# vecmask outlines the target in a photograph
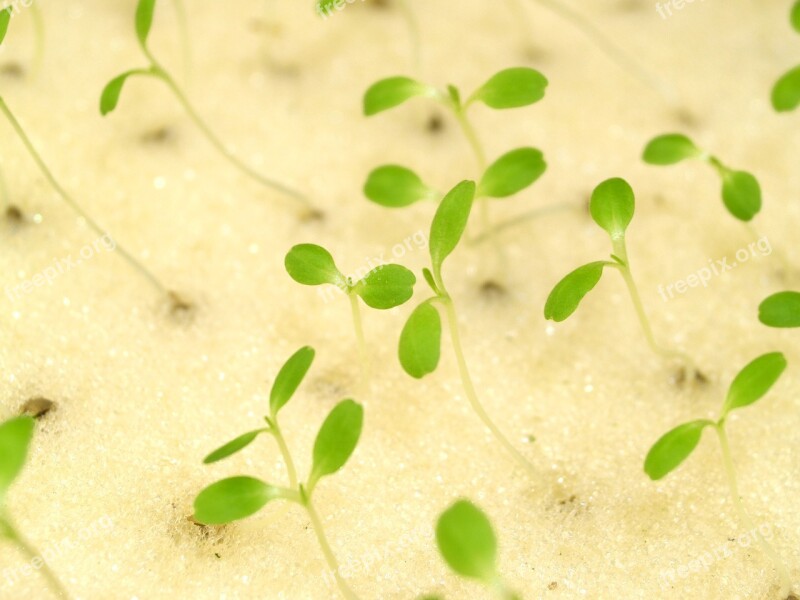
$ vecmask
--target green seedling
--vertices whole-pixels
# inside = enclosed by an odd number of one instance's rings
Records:
[[[28,6],[33,21],[35,40],[35,50],[32,70],[35,77],[41,69],[44,55],[44,22],[41,10],[37,3],[33,3]],[[15,14],[19,14],[20,10],[19,6],[10,4],[0,10],[0,44],[7,32],[11,18]]]
[[[800,65],[798,65],[780,78],[773,87],[771,98],[772,104],[775,110],[779,112],[787,112],[795,110],[800,104]],[[797,0],[792,7],[790,15],[790,21],[792,26],[796,32],[800,33],[800,0]]]
[[[312,500],[317,484],[324,478],[337,472],[345,465],[357,446],[363,426],[363,407],[352,400],[344,400],[334,407],[319,430],[313,449],[313,465],[306,481],[299,483],[295,464],[278,422],[278,413],[292,398],[311,366],[315,353],[309,346],[297,351],[282,367],[272,386],[269,404],[269,415],[264,418],[266,426],[245,433],[212,452],[204,460],[204,464],[211,464],[229,457],[244,449],[262,434],[273,436],[281,454],[287,473],[288,487],[273,485],[251,476],[239,476],[221,480],[205,488],[194,500],[195,521],[209,525],[222,525],[246,518],[256,513],[272,500],[284,500],[302,506],[307,513],[327,563],[333,574],[344,598],[354,600],[358,598],[340,575],[338,562],[326,537],[322,523]]]
[[[463,387],[472,409],[501,445],[532,475],[536,475],[536,469],[515,447],[500,430],[490,417],[481,403],[470,375],[460,338],[458,319],[454,301],[448,292],[443,279],[442,268],[444,261],[456,248],[464,233],[476,192],[475,182],[463,181],[452,189],[442,200],[433,219],[430,232],[429,243],[431,269],[423,269],[423,275],[435,295],[423,302],[412,312],[401,333],[398,352],[400,363],[405,372],[418,380],[435,371],[440,360],[442,323],[439,309],[444,311],[448,324],[452,346],[456,358]]]
[[[12,112],[2,96],[0,96],[0,110],[9,122],[42,174],[58,195],[70,208],[84,220],[87,225],[101,237],[105,236],[112,237],[107,231],[98,224],[65,189],[54,176],[21,125]],[[135,270],[140,274],[162,295],[170,300],[173,310],[182,311],[188,309],[189,305],[175,292],[170,290],[148,269],[120,244],[116,242],[115,252],[120,256]],[[0,11],[0,45],[5,37],[8,25],[7,11]],[[7,214],[11,214],[9,210],[19,210],[9,204],[7,208]]]
[[[156,0],[139,0],[135,17],[135,31],[141,50],[149,63],[147,67],[128,70],[111,80],[103,90],[100,100],[100,112],[104,117],[116,109],[124,86],[130,78],[138,76],[153,77],[163,82],[174,95],[191,120],[216,150],[230,163],[244,174],[262,185],[279,192],[291,198],[305,210],[305,217],[318,216],[318,212],[314,210],[308,198],[303,194],[273,179],[266,177],[246,164],[232,153],[200,115],[173,77],[155,57],[148,45],[148,39],[153,23]]]
[[[698,159],[706,162],[716,170],[722,180],[722,200],[728,211],[737,219],[747,224],[761,211],[762,201],[761,189],[757,179],[750,173],[729,168],[716,157],[702,150],[689,138],[682,134],[667,134],[656,137],[647,144],[643,154],[643,160],[648,164],[660,166],[673,165],[689,159]]]
[[[345,276],[337,267],[332,256],[326,249],[314,244],[301,244],[293,247],[285,257],[285,267],[290,277],[300,284],[309,286],[332,285],[341,290],[350,300],[353,324],[357,340],[364,378],[366,379],[368,368],[368,357],[360,309],[359,298],[369,307],[380,310],[387,310],[401,305],[411,298],[416,279],[413,273],[403,266],[395,264],[381,265],[368,272],[363,278],[357,279]]]
[[[14,545],[30,564],[41,565],[36,568],[43,576],[53,593],[59,598],[66,599],[70,597],[63,585],[36,548],[20,533],[10,516],[6,502],[9,489],[20,474],[26,462],[35,426],[34,419],[27,415],[10,419],[0,424],[0,538]]]
[[[795,328],[800,327],[800,293],[792,291],[785,291],[773,295],[764,300],[759,307],[759,320],[765,325],[776,328]]]
[[[436,528],[436,539],[438,548],[444,560],[452,571],[461,577],[479,582],[491,590],[499,600],[520,600],[520,596],[509,588],[503,581],[498,571],[498,546],[496,536],[489,517],[469,500],[458,500],[439,517]],[[438,596],[428,596],[425,600],[439,600]]]
[[[451,111],[473,151],[481,178],[478,195],[483,201],[481,215],[483,231],[488,231],[490,227],[488,199],[508,197],[531,185],[547,168],[541,153],[533,148],[522,148],[505,154],[491,165],[487,162],[484,148],[468,115],[469,108],[477,103],[499,110],[528,106],[540,101],[544,96],[548,81],[539,71],[525,67],[506,69],[497,73],[464,100],[459,90],[450,84],[445,91],[403,76],[385,79],[373,84],[366,92],[363,101],[363,111],[366,116],[372,116],[400,105],[413,98],[422,97],[433,99]],[[390,165],[381,167],[371,173],[365,186],[365,193],[370,200],[385,206],[404,206],[423,199],[438,199],[439,195],[434,189],[424,184],[418,176],[407,168]]]
[[[694,361],[685,353],[665,347],[657,342],[642,302],[639,292],[632,274],[626,243],[626,231],[634,215],[635,207],[635,198],[633,190],[624,179],[614,178],[601,183],[594,191],[591,198],[590,210],[593,220],[608,233],[612,244],[611,260],[592,262],[578,268],[562,279],[551,292],[546,302],[544,313],[546,319],[561,322],[570,317],[576,310],[583,299],[599,282],[606,268],[617,269],[623,277],[646,339],[651,348],[659,355],[670,360],[676,359],[683,363],[687,379],[691,379],[695,376],[699,376],[694,366]]]
[[[684,423],[665,434],[651,448],[645,460],[644,471],[654,481],[662,479],[684,462],[699,444],[703,431],[708,427],[715,428],[721,446],[723,462],[733,503],[746,530],[755,532],[762,550],[772,560],[781,580],[781,598],[787,598],[791,591],[791,579],[778,554],[759,532],[742,504],[725,424],[731,412],[754,404],[766,394],[785,370],[787,363],[782,353],[775,352],[758,357],[740,371],[731,383],[719,417],[716,421],[702,419]]]

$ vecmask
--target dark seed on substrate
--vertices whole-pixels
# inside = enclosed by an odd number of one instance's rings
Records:
[[[27,415],[36,418],[41,418],[56,407],[54,402],[43,397],[35,397],[26,401],[21,407],[20,414]]]
[[[496,281],[490,280],[486,280],[481,286],[481,293],[485,296],[491,299],[496,299],[505,296],[507,292],[504,286]]]
[[[174,136],[173,130],[168,127],[164,126],[149,131],[142,134],[141,139],[142,143],[149,144],[162,144],[173,140]]]
[[[23,221],[24,215],[22,211],[18,207],[14,205],[9,205],[6,210],[6,218],[10,221],[16,223],[20,223]]]
[[[431,133],[440,133],[444,128],[444,121],[438,113],[430,116],[427,125],[427,130]]]
[[[5,76],[19,79],[23,78],[25,74],[25,70],[20,63],[16,62],[10,62],[6,63],[0,67],[0,73]]]

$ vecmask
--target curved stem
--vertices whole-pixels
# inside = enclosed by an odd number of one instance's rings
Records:
[[[0,110],[7,118],[44,176],[60,197],[100,236],[111,236],[108,232],[97,223],[66,191],[55,178],[10,110],[2,97],[0,97]],[[123,247],[115,241],[117,253],[123,258],[137,271],[143,276],[161,293],[166,295],[170,293],[167,287],[150,271]]]
[[[492,226],[489,230],[484,232],[478,236],[469,240],[470,244],[477,245],[485,242],[492,237],[500,234],[519,225],[539,218],[545,216],[568,210],[578,210],[578,206],[565,203],[557,203],[528,211]]]
[[[410,5],[408,0],[400,0],[399,5],[409,30],[409,34],[412,47],[413,67],[417,72],[421,69],[421,50],[419,24],[415,15]]]
[[[340,567],[325,534],[323,524],[316,511],[310,496],[306,496],[304,504],[311,520],[311,523],[328,566],[335,578],[340,591],[343,597],[348,600],[358,600],[358,596],[353,592],[341,576],[339,571]]]
[[[261,184],[284,194],[294,199],[306,209],[313,209],[312,205],[306,196],[296,190],[292,189],[277,181],[264,176],[242,161],[229,151],[221,140],[200,116],[173,78],[158,63],[154,62],[152,71],[165,82],[186,112],[190,119],[198,128],[217,151],[229,162],[244,174]]]
[[[515,447],[500,430],[487,413],[479,399],[469,372],[461,343],[457,316],[454,304],[450,297],[442,297],[441,302],[444,306],[450,332],[453,349],[455,353],[463,387],[471,407],[483,423],[490,431],[495,438],[530,475],[536,477],[538,474],[535,468]]]
[[[740,495],[729,443],[723,420],[715,425],[721,447],[724,466],[732,499],[736,510],[746,531],[751,532],[755,535],[762,550],[772,561],[781,581],[781,600],[788,597],[792,590],[791,578],[788,571],[776,550],[767,542],[753,522],[744,507]]]
[[[6,538],[15,545],[18,549],[25,557],[26,561],[31,562],[38,559],[42,566],[38,569],[45,580],[46,580],[52,591],[58,597],[65,600],[70,598],[69,594],[54,572],[52,571],[47,563],[32,544],[27,541],[15,527],[7,516],[2,516],[0,519],[0,531],[4,532]]]
[[[355,335],[357,341],[359,357],[361,365],[362,385],[366,388],[369,378],[369,356],[367,350],[359,304],[358,295],[350,291],[348,294],[351,306],[351,311]]]

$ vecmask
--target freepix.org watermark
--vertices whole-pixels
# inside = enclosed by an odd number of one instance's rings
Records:
[[[752,258],[768,256],[772,253],[772,248],[768,238],[763,237],[745,247],[741,248],[735,253],[735,259],[729,261],[728,256],[718,260],[710,259],[708,266],[702,268],[684,278],[665,285],[658,285],[658,292],[664,302],[673,299],[676,295],[683,295],[691,289],[699,287],[708,287],[712,279],[732,270],[739,265],[748,261]]]
[[[81,248],[76,259],[71,255],[54,260],[52,264],[38,273],[16,285],[6,285],[4,289],[6,295],[13,303],[23,296],[31,294],[37,289],[46,285],[50,286],[61,276],[79,267],[86,261],[90,260],[103,251],[108,252],[115,251],[116,243],[108,233],[99,238]]]
[[[694,2],[700,3],[706,0],[668,0],[666,1],[656,3],[656,10],[662,19],[666,19],[674,15],[673,9],[675,12],[682,11],[686,6],[696,3]]]

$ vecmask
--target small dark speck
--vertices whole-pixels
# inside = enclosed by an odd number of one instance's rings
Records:
[[[557,589],[558,585],[556,581],[552,581],[548,586],[548,590],[553,590]]]
[[[55,404],[54,402],[43,397],[36,397],[28,400],[24,403],[21,409],[20,413],[26,415],[39,419],[55,408]]]

